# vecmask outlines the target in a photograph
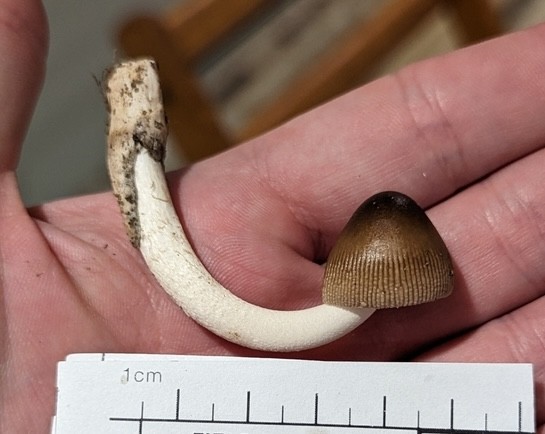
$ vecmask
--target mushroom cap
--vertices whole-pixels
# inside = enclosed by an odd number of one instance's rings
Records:
[[[323,300],[325,304],[347,307],[371,307],[376,309],[408,306],[433,301],[447,296],[452,292],[454,272],[450,256],[445,244],[430,220],[416,202],[404,194],[389,191],[376,194],[364,202],[351,217],[330,254],[326,265],[323,289]]]

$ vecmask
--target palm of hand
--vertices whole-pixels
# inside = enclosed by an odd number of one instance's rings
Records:
[[[541,266],[545,231],[544,153],[545,133],[541,118],[545,87],[528,79],[545,71],[545,57],[531,48],[545,37],[544,27],[420,65],[367,86],[293,122],[271,134],[171,177],[171,189],[186,228],[199,256],[217,279],[245,299],[273,308],[296,308],[318,303],[322,270],[320,266],[346,219],[362,199],[381,189],[396,189],[408,193],[429,210],[430,215],[453,254],[458,280],[454,296],[431,305],[378,313],[355,332],[334,344],[296,356],[330,359],[373,360],[525,361],[535,363],[539,431],[544,433],[543,388],[545,381],[543,305],[545,272]],[[0,167],[0,432],[45,432],[54,406],[55,364],[71,352],[148,352],[251,355],[255,353],[222,341],[188,320],[154,282],[136,250],[127,243],[113,196],[104,194],[53,203],[26,212],[20,201],[13,172],[18,152],[7,144],[20,143],[20,130],[28,118],[37,86],[10,86],[4,77],[0,91],[24,103],[5,108]],[[22,44],[1,45],[13,70],[35,84],[40,79],[31,75],[43,57],[43,48],[29,40]],[[32,0],[18,3],[38,30],[39,16],[30,14],[34,7]],[[502,58],[519,56],[524,67],[503,68]],[[30,397],[34,406],[31,417],[24,417]]]

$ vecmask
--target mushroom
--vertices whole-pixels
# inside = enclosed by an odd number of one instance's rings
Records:
[[[108,145],[108,168],[114,193],[118,200],[126,229],[132,244],[139,249],[147,265],[161,286],[189,317],[218,336],[242,346],[265,351],[297,351],[317,347],[333,341],[352,331],[367,319],[377,308],[398,307],[430,301],[446,296],[451,292],[453,284],[452,266],[448,252],[441,238],[423,211],[409,197],[393,192],[381,193],[365,202],[352,217],[334,248],[326,265],[323,294],[325,303],[311,308],[293,311],[271,310],[251,304],[235,296],[212,277],[194,253],[175,212],[165,179],[163,162],[167,131],[156,65],[150,58],[121,62],[106,73],[105,91],[109,112]]]

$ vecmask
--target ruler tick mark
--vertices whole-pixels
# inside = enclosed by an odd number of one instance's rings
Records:
[[[451,399],[450,402],[450,429],[453,430],[454,428],[454,399]]]
[[[249,423],[250,421],[250,402],[251,404],[250,397],[250,391],[247,391],[246,411],[246,422]]]
[[[522,403],[520,400],[518,403],[518,431],[521,432],[522,430]]]
[[[319,400],[318,393],[316,393],[315,396],[314,415],[314,424],[317,425],[318,425],[318,414]]]
[[[176,420],[179,420],[180,401],[180,389],[177,389],[176,394],[176,414],[175,416]]]
[[[385,396],[383,396],[383,417],[382,426],[385,427],[386,427],[386,423],[387,405],[387,397]]]
[[[141,402],[141,407],[139,423],[139,434],[142,434],[143,432],[143,423],[145,419],[144,418],[144,401]]]

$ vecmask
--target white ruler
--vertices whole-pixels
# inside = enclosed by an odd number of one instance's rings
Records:
[[[58,386],[57,407],[52,432],[57,434],[76,433],[181,433],[194,434],[305,433],[324,434],[337,433],[496,434],[535,433],[534,390],[532,368],[530,364],[467,364],[332,362],[224,357],[105,354],[79,354],[70,356],[58,365]]]

